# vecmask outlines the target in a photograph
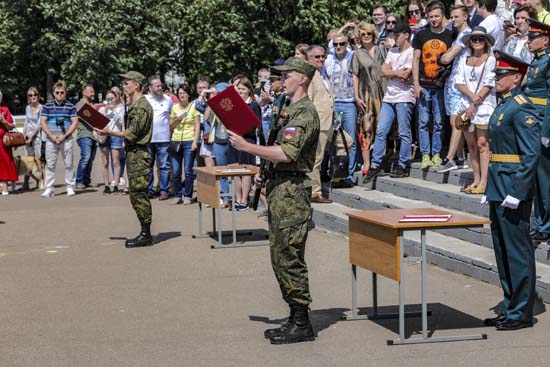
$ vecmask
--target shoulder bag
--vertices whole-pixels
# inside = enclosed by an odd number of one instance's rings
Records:
[[[472,123],[470,118],[466,115],[466,110],[459,112],[457,117],[455,120],[455,128],[458,130],[467,130],[471,124]],[[485,66],[486,66],[487,58],[484,62],[482,72],[480,76],[480,78],[476,87],[475,93],[477,93],[479,89],[482,80],[484,76]]]

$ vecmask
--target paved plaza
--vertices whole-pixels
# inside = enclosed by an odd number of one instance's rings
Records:
[[[124,238],[137,235],[138,224],[126,195],[101,195],[102,187],[77,192],[75,197],[67,198],[63,187],[58,187],[54,198],[42,199],[39,190],[0,198],[0,367],[40,366],[45,367],[130,366],[134,367],[179,366],[447,366],[549,366],[550,318],[539,303],[536,327],[513,332],[501,332],[481,327],[481,319],[493,315],[492,308],[498,304],[502,292],[497,287],[428,265],[428,300],[433,313],[428,325],[435,335],[487,333],[489,340],[387,347],[386,340],[397,338],[398,320],[360,321],[340,321],[341,316],[351,309],[351,296],[347,238],[318,229],[311,230],[306,252],[313,300],[311,318],[318,335],[317,341],[292,345],[273,346],[262,337],[264,329],[279,324],[287,313],[270,266],[268,246],[211,250],[212,238],[192,239],[197,230],[198,204],[173,206],[153,199],[154,219],[152,229],[158,244],[149,248],[125,249]],[[420,301],[420,266],[407,264],[407,302],[418,305]],[[398,288],[395,282],[379,277],[379,301],[381,305],[398,305]],[[238,228],[267,230],[267,223],[250,211],[237,213]],[[359,270],[360,305],[370,306],[370,273]],[[411,319],[407,324],[407,335],[420,329],[420,319]],[[224,223],[229,224],[229,211],[224,211]],[[205,223],[210,226],[210,216],[205,216]]]

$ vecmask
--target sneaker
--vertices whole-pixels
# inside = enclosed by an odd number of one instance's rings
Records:
[[[259,218],[266,217],[268,216],[268,210],[266,209],[264,209],[258,212],[260,213],[256,216]]]
[[[112,193],[115,194],[119,193],[119,190],[117,186],[114,186],[112,190]]]
[[[88,187],[82,183],[77,183],[76,185],[76,189],[83,190],[81,189],[85,189]]]
[[[178,205],[183,203],[183,200],[180,198],[174,198],[172,202],[171,201],[170,205]]]
[[[401,166],[397,166],[397,167],[390,175],[391,178],[402,178],[407,177],[406,169],[405,168]]]
[[[192,198],[186,197],[184,197],[183,204],[186,205],[192,204]]]
[[[236,207],[236,211],[247,211],[249,208],[248,203],[243,203],[245,204],[237,204]]]
[[[432,162],[434,167],[438,167],[438,166],[442,165],[443,160],[441,158],[439,154],[435,154],[432,159]]]
[[[104,191],[103,189],[103,194],[111,194],[111,190],[110,190],[109,186],[105,186]]]
[[[458,169],[458,167],[454,160],[448,160],[442,167],[442,168],[437,170],[438,173],[443,173],[451,171]]]
[[[364,177],[362,182],[363,184],[367,184],[373,181],[379,176],[381,169],[380,167],[371,167],[368,172],[366,176]]]
[[[126,182],[124,178],[122,176],[119,180],[119,185],[121,186],[125,186],[126,184]]]
[[[47,189],[40,195],[44,198],[46,198],[54,196],[54,191],[50,189]]]
[[[458,169],[465,169],[469,168],[469,167],[466,160],[465,159],[457,158],[455,161],[456,164]]]
[[[421,165],[421,169],[427,169],[433,165],[433,164],[432,160],[431,160],[429,155],[425,154],[427,155],[423,155]]]
[[[74,196],[75,194],[75,192],[73,188],[72,187],[68,187],[67,190],[67,196]]]
[[[2,191],[2,194],[0,195],[4,196],[8,196],[9,195],[9,191]]]

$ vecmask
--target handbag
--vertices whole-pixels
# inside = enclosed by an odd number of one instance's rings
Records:
[[[458,130],[467,130],[470,126],[472,122],[471,123],[471,118],[469,118],[466,114],[466,110],[465,110],[458,113],[458,117],[455,121],[455,128]],[[475,93],[477,93],[480,85],[483,78],[486,64],[487,60],[485,60],[480,78],[476,87]]]
[[[172,141],[171,143],[170,141],[168,148],[167,147],[167,152],[171,155],[176,155],[179,151],[181,145],[180,143],[182,142],[178,142]]]
[[[25,137],[22,133],[15,131],[11,131],[13,132],[8,132],[4,134],[3,139],[3,143],[4,147],[9,148],[14,148],[25,145],[26,141]]]
[[[345,136],[342,128],[341,127],[338,129],[341,135],[346,155],[338,155],[337,153],[338,149],[337,148],[336,141],[338,133],[333,134],[331,145],[332,151],[330,156],[329,169],[329,173],[332,178],[337,178],[339,179],[348,177],[349,167],[349,150]]]

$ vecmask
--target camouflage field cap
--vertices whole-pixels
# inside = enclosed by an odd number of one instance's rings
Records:
[[[299,73],[305,74],[311,81],[314,75],[316,70],[314,66],[306,60],[299,58],[294,57],[290,57],[285,61],[284,65],[276,66],[272,66],[271,68],[282,72],[295,71]]]
[[[135,81],[141,84],[143,84],[144,83],[146,78],[145,77],[144,75],[136,71],[129,71],[123,74],[119,74],[119,76],[126,80],[130,80]]]

